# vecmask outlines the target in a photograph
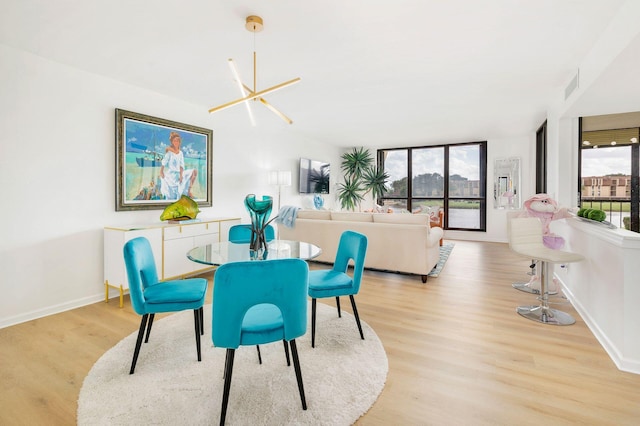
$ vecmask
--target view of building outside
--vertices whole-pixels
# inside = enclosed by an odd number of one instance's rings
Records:
[[[444,198],[444,147],[428,148],[412,149],[412,196],[417,198],[422,197],[433,197]]]
[[[618,227],[629,229],[631,193],[631,145],[600,147],[581,150],[581,207],[596,208],[604,211],[607,215],[606,220]]]
[[[480,187],[480,145],[463,145],[461,146],[452,146],[449,150],[449,195],[450,201],[448,227],[455,228],[480,229],[481,211],[480,213],[481,204],[476,198],[484,196],[484,188]]]

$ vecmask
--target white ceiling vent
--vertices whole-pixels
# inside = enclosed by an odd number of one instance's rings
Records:
[[[565,100],[567,100],[570,96],[579,86],[579,70],[570,82],[565,89]]]

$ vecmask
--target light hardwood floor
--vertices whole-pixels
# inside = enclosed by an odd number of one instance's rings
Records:
[[[370,411],[358,421],[358,425],[569,425],[640,425],[640,376],[619,371],[582,320],[565,300],[556,298],[562,309],[577,317],[576,325],[564,327],[542,325],[519,317],[515,312],[516,305],[535,304],[535,297],[510,288],[511,281],[525,279],[529,261],[513,255],[506,244],[454,241],[455,247],[441,275],[423,284],[417,276],[367,271],[361,292],[356,298],[360,315],[376,332],[384,344],[389,359],[389,373],[384,390]],[[122,338],[137,330],[139,319],[127,305],[120,310],[115,300],[107,304],[103,302],[0,330],[0,425],[75,425],[78,394],[84,378],[95,361]],[[345,310],[351,309],[346,300],[342,304]],[[359,337],[354,323],[354,340]]]

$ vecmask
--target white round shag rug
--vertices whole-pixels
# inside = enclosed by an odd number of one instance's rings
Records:
[[[259,364],[255,346],[240,347],[236,352],[226,420],[227,425],[351,425],[372,406],[383,389],[388,371],[388,361],[383,346],[374,331],[361,319],[365,340],[361,340],[354,317],[345,311],[339,319],[335,308],[317,303],[316,348],[311,348],[310,323],[308,333],[296,339],[308,409],[302,410],[293,364],[287,368],[283,343],[277,342],[260,346],[263,364]],[[197,362],[192,311],[184,311],[154,322],[149,342],[142,345],[134,375],[128,375],[138,331],[125,338],[104,354],[94,365],[85,379],[79,395],[77,418],[78,425],[205,425],[218,424],[221,410],[225,349],[212,347],[211,338],[211,305],[205,305],[205,333],[202,337],[202,362]]]

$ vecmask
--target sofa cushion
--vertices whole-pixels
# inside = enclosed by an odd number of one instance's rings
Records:
[[[373,217],[373,222],[378,223],[410,224],[415,225],[428,225],[429,221],[429,216],[424,214],[374,214]]]
[[[330,220],[331,218],[331,212],[327,210],[299,210],[297,214],[297,218],[304,219],[309,219]]]
[[[331,220],[338,221],[344,221],[365,222],[373,222],[371,213],[347,212],[331,212]]]

